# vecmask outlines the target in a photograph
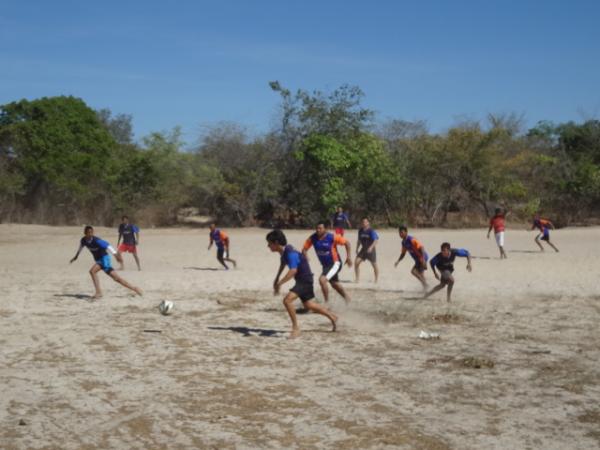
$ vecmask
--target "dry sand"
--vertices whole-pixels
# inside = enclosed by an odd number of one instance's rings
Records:
[[[418,282],[409,274],[411,262],[408,258],[395,270],[392,265],[400,250],[396,231],[382,231],[378,253],[382,279],[374,286],[370,266],[362,265],[362,283],[353,284],[351,271],[344,267],[341,277],[354,300],[348,310],[336,293],[330,302],[340,317],[339,332],[330,333],[327,319],[313,314],[298,316],[303,334],[298,340],[286,340],[290,325],[280,300],[269,291],[279,259],[267,249],[264,229],[231,229],[232,255],[239,260],[239,270],[219,271],[214,250],[206,252],[208,230],[174,229],[142,230],[140,252],[143,272],[137,272],[131,255],[125,255],[127,267],[122,276],[143,288],[146,295],[138,299],[101,273],[104,299],[91,302],[92,285],[87,271],[94,262],[86,249],[74,264],[69,265],[82,233],[79,227],[0,225],[0,382],[0,448],[16,448],[266,448],[547,449],[589,449],[600,447],[599,237],[599,228],[557,230],[552,236],[562,253],[538,252],[531,232],[511,229],[507,232],[508,261],[499,261],[494,241],[485,239],[485,231],[412,230],[432,255],[444,239],[475,254],[473,273],[466,273],[464,259],[458,259],[453,303],[447,306],[442,292],[427,300],[421,300]],[[176,302],[173,316],[160,316],[156,307],[163,298]],[[289,240],[298,247],[310,231],[289,231]],[[116,231],[99,227],[95,234],[116,244]],[[420,330],[440,333],[440,340],[418,340]],[[320,269],[311,252],[313,271]]]

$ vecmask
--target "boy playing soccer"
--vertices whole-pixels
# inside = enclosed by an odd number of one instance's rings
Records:
[[[337,245],[344,245],[346,249],[346,264],[350,267],[352,266],[350,242],[341,235],[327,232],[326,221],[320,221],[316,227],[316,232],[309,237],[305,242],[302,253],[305,255],[309,248],[314,246],[315,250],[323,269],[319,279],[325,302],[328,302],[329,298],[328,283],[343,297],[347,304],[350,302],[350,298],[342,286],[339,281],[338,275],[342,267],[342,262],[337,249]]]
[[[268,233],[266,237],[269,249],[273,252],[277,252],[281,255],[280,266],[273,284],[274,295],[278,294],[282,285],[293,278],[295,279],[295,284],[286,295],[282,301],[290,317],[292,324],[292,329],[290,334],[290,338],[295,338],[299,336],[300,330],[297,320],[296,311],[293,304],[296,299],[300,298],[305,308],[311,311],[325,316],[331,321],[332,327],[332,331],[336,331],[337,316],[330,312],[324,306],[320,305],[314,301],[313,280],[313,275],[305,255],[298,251],[288,244],[285,234],[280,230],[276,229]],[[286,266],[290,269],[281,280],[279,279]]]
[[[358,284],[360,275],[359,267],[363,260],[369,260],[374,270],[374,280],[377,284],[379,272],[376,257],[376,248],[379,238],[377,233],[371,227],[367,217],[362,218],[361,227],[358,231],[358,239],[356,252],[355,269],[355,280]]]
[[[450,244],[446,242],[441,245],[441,252],[431,259],[430,264],[435,277],[441,282],[430,291],[426,293],[425,298],[426,298],[447,286],[447,302],[451,302],[451,295],[454,283],[453,273],[454,269],[453,263],[456,257],[467,257],[467,269],[470,273],[472,269],[470,253],[465,249],[455,249],[451,248]],[[439,276],[436,271],[436,267],[440,272]]]
[[[120,255],[125,252],[128,252],[133,254],[138,270],[141,270],[140,263],[137,252],[137,245],[139,245],[139,228],[135,225],[130,223],[128,216],[122,216],[122,222],[119,227],[118,232],[119,236],[117,241],[118,253]],[[124,264],[121,257],[119,270],[124,270]]]
[[[94,236],[94,230],[92,226],[86,226],[84,229],[84,236],[80,241],[80,245],[76,254],[70,261],[71,264],[77,259],[83,247],[87,247],[92,254],[96,263],[91,267],[89,272],[92,278],[95,289],[95,293],[93,298],[101,298],[102,294],[97,274],[101,269],[114,280],[129,289],[142,296],[142,291],[137,287],[133,286],[119,276],[114,270],[111,265],[111,258],[109,253],[115,255],[118,261],[122,263],[122,258],[108,242]]]
[[[557,252],[559,252],[558,248],[550,242],[550,229],[555,229],[555,228],[551,221],[541,218],[539,214],[536,214],[534,217],[531,230],[538,228],[540,232],[535,238],[534,240],[539,247],[543,253],[544,249],[539,240],[545,241],[549,245]]]
[[[399,234],[402,240],[402,250],[399,258],[395,263],[395,268],[405,256],[407,252],[410,254],[413,259],[415,264],[411,270],[411,274],[417,278],[421,283],[425,291],[428,286],[427,282],[424,276],[424,273],[427,268],[428,255],[425,250],[424,246],[417,240],[408,234],[406,226],[403,225],[399,227]]]
[[[495,215],[490,219],[490,223],[489,228],[487,233],[487,237],[489,240],[491,231],[493,228],[495,235],[495,239],[499,249],[500,253],[500,258],[503,259],[507,258],[504,248],[505,221],[506,215],[501,208],[495,208]]]
[[[234,265],[234,269],[237,266],[236,261],[230,258],[229,257],[229,239],[227,235],[222,231],[216,228],[216,224],[210,224],[209,241],[208,251],[212,246],[214,241],[217,248],[217,259],[224,267],[227,271],[229,268],[225,262],[226,261],[230,262]]]

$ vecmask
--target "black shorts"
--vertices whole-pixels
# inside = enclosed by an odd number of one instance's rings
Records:
[[[326,277],[328,281],[337,282],[339,281],[338,275],[341,270],[342,266],[341,260],[327,266],[323,267],[322,276]]]
[[[315,297],[314,293],[313,284],[312,282],[296,281],[296,283],[290,290],[290,292],[293,292],[298,295],[302,302],[310,301]]]
[[[376,261],[376,249],[374,248],[371,253],[367,252],[368,248],[362,247],[357,257],[361,259],[366,261],[367,260],[371,262],[371,263],[375,263]]]
[[[219,259],[228,258],[228,252],[224,249],[226,248],[217,248],[217,258]]]

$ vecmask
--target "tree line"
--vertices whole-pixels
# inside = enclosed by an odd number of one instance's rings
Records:
[[[227,225],[308,226],[328,215],[340,204],[356,218],[368,216],[381,225],[395,225],[401,222],[422,226],[481,225],[497,205],[511,211],[516,218],[526,219],[536,212],[552,217],[557,224],[583,223],[600,216],[600,120],[554,124],[545,120],[526,130],[516,114],[490,115],[484,122],[463,122],[442,133],[431,133],[424,122],[396,120],[378,121],[374,112],[363,106],[364,94],[358,87],[344,85],[330,92],[298,90],[293,92],[274,81],[269,86],[280,98],[279,122],[271,131],[252,136],[236,123],[221,123],[208,129],[196,146],[187,149],[179,129],[152,133],[138,142],[134,142],[131,116],[104,110],[95,111],[78,98],[63,96],[17,101],[0,106],[0,217],[3,222],[66,224],[90,223],[112,225],[123,212],[146,225],[173,225],[181,208],[190,207]]]

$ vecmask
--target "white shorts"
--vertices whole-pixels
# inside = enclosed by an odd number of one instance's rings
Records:
[[[504,245],[504,231],[500,231],[502,232],[495,233],[495,237],[497,244],[499,247],[503,247]]]

